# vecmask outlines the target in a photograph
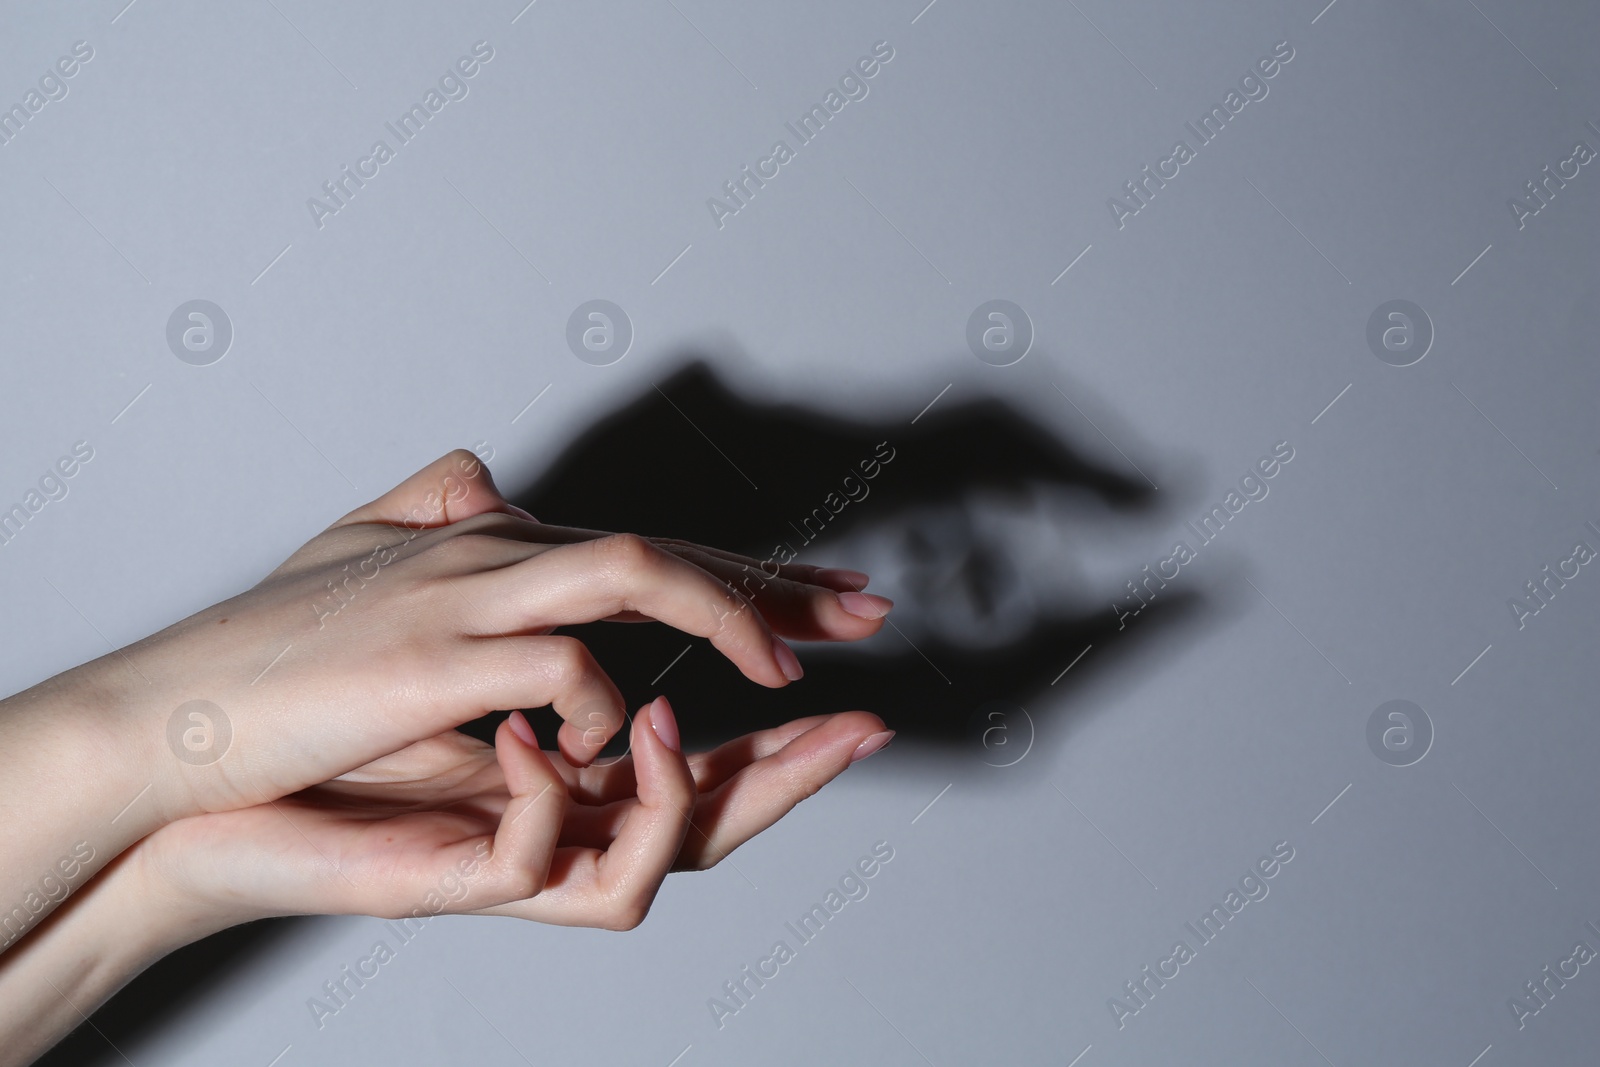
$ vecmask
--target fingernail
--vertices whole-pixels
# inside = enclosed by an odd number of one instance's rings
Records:
[[[773,642],[773,649],[775,658],[784,676],[791,682],[800,679],[803,675],[804,671],[795,654],[781,639],[774,637]]]
[[[868,574],[856,570],[837,568],[819,568],[814,575],[816,583],[832,589],[847,591],[864,589],[870,579]]]
[[[675,716],[667,699],[663,696],[659,696],[650,704],[649,717],[651,726],[660,740],[666,747],[675,752],[681,751],[680,735]]]
[[[537,522],[538,520],[529,512],[515,505],[507,503],[507,510],[512,514],[530,521]]]
[[[886,616],[893,607],[893,601],[884,596],[855,592],[844,592],[836,595],[840,605],[847,613],[861,618],[875,620]]]
[[[895,735],[895,730],[886,730],[871,735],[861,742],[852,755],[851,759],[852,763],[862,760],[876,753],[889,743]]]
[[[534,748],[538,747],[537,739],[533,729],[525,717],[522,711],[518,710],[512,712],[508,718],[512,732],[527,745]]]

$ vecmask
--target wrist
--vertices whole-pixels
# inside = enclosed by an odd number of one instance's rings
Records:
[[[81,770],[71,776],[76,786],[92,788],[111,856],[190,812],[193,804],[167,744],[157,688],[133,674],[134,667],[114,654],[68,672],[47,683],[53,689],[47,706],[38,711],[61,741],[62,758]]]
[[[184,832],[184,824],[178,823],[155,833],[130,849],[123,857],[122,885],[117,888],[125,906],[137,907],[141,942],[140,949],[147,963],[229,927],[267,917],[243,899],[196,883],[190,876],[197,863],[204,864],[204,858],[194,852],[205,847]]]
[[[119,652],[62,674],[35,688],[49,690],[45,706],[35,713],[48,718],[63,744],[65,757],[84,770],[84,778],[97,786],[107,825],[115,826],[123,848],[166,825],[203,811],[192,782],[196,772],[204,773],[226,750],[229,739],[225,717],[208,702],[175,699],[166,685],[151,684],[133,662]]]

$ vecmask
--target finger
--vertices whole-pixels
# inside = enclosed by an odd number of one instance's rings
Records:
[[[768,828],[858,760],[880,749],[893,735],[876,716],[863,712],[842,713],[797,737],[779,751],[745,767],[713,791],[700,797],[678,863],[678,869],[704,870],[719,862],[748,840]]]
[[[881,749],[886,731],[879,717],[859,711],[807,719],[731,741],[713,751],[689,760],[699,786],[695,812],[676,869],[706,869],[777,820],[859,758],[864,741],[879,739],[865,754]],[[637,801],[627,796],[603,805],[573,804],[562,830],[561,844],[602,848],[618,833]],[[810,722],[810,728],[789,729]]]
[[[857,641],[876,632],[894,603],[888,598],[859,592],[867,577],[860,572],[825,569],[808,565],[767,565],[745,556],[684,541],[648,538],[648,542],[712,575],[737,594],[753,603],[775,634],[799,640]],[[519,547],[527,542],[545,546],[595,541],[613,535],[530,523],[503,510],[473,515],[473,521],[456,520],[448,527],[427,535],[435,541],[468,533],[489,535],[504,542],[499,552],[484,551],[480,570],[495,569],[540,553],[524,551]],[[648,621],[649,615],[633,610],[624,610],[607,617],[615,621]],[[816,576],[826,574],[833,585],[822,584]]]
[[[696,780],[697,796],[710,793],[747,767],[779,752],[796,739],[837,717],[839,713],[801,718],[770,729],[750,733],[723,743],[710,751],[691,755],[690,764]]]
[[[649,537],[650,541],[671,551],[687,550],[722,560],[741,573],[746,569],[759,572],[769,579],[776,577],[789,581],[821,586],[839,592],[862,591],[871,579],[865,572],[797,563],[778,564],[775,560],[761,561],[740,553],[675,538]],[[612,536],[612,532],[542,523],[521,509],[508,505],[508,513],[538,524],[537,530],[514,522],[490,531],[502,536],[548,544],[578,543]]]
[[[536,625],[566,625],[594,621],[625,611],[634,610],[690,634],[706,637],[750,679],[776,689],[800,677],[803,672],[792,650],[774,635],[752,603],[700,568],[637,535],[621,534],[579,543],[561,545],[510,566],[486,573],[470,574],[456,581],[471,602],[481,605],[488,625],[503,632]]]
[[[464,910],[531,898],[543,890],[563,823],[567,803],[564,782],[546,755],[540,750],[531,727],[519,710],[502,723],[495,736],[496,755],[511,799],[503,810],[483,877],[474,880]]]
[[[750,595],[765,597],[778,607],[787,607],[789,602],[813,597],[819,606],[800,614],[818,616],[824,624],[819,628],[815,622],[797,629],[819,632],[813,639],[853,640],[876,630],[875,626],[862,633],[856,619],[865,618],[875,622],[893,606],[887,598],[870,596],[866,599],[846,595],[862,591],[870,579],[864,572],[804,564],[765,562],[733,552],[677,539],[648,537],[649,541],[693,563]],[[483,521],[470,527],[470,532],[490,534],[507,539],[548,545],[571,544],[613,536],[605,532],[541,524],[525,511],[508,504],[503,509],[487,514]],[[637,613],[622,613],[622,622],[644,619]],[[829,622],[843,622],[843,636],[835,634]],[[845,615],[831,609],[839,596]],[[758,598],[757,607],[771,615]]]
[[[782,569],[762,570],[760,565],[684,542],[665,546],[668,550],[708,572],[749,598],[774,631],[782,636],[800,640],[855,641],[877,632],[893,604],[889,598],[855,591],[840,592],[798,577],[784,576]]]
[[[335,522],[331,528],[375,522],[420,529],[438,527],[486,512],[516,513],[498,490],[487,467],[470,451],[458,448],[435,460],[375,500],[356,509]]]
[[[723,743],[711,751],[687,754],[687,759],[699,794],[706,793],[720,785],[740,769],[777,751],[796,737],[834,716],[820,715],[798,719],[774,728],[753,732]],[[631,755],[618,760],[564,772],[569,795],[576,804],[568,818],[581,818],[596,806],[633,798],[638,790]]]
[[[678,747],[678,733],[672,709],[663,696],[636,715],[631,738],[639,780],[638,802],[607,849],[559,848],[543,891],[537,898],[485,909],[488,914],[511,914],[546,922],[621,930],[639,925],[682,847],[695,797],[692,775]]]
[[[810,563],[779,563],[775,560],[759,560],[749,555],[674,537],[650,537],[650,541],[668,550],[692,549],[712,555],[741,568],[757,569],[763,573],[792,581],[824,586],[837,592],[861,592],[870,580],[865,571],[853,571],[835,566],[817,566]],[[580,541],[597,541],[602,537],[614,536],[609,530],[587,530],[581,526],[561,526],[554,523],[539,523],[539,531],[509,529],[503,535],[550,544],[575,544]],[[519,507],[507,506],[507,512],[535,523],[540,522]]]
[[[587,766],[626,722],[624,700],[618,688],[580,640],[566,635],[545,636],[511,636],[471,639],[465,654],[453,657],[453,684],[472,697],[473,709],[485,714],[495,710],[551,706],[563,721],[556,740],[564,758],[575,766]]]
[[[807,564],[791,563],[778,564],[775,559],[760,561],[748,556],[715,547],[673,538],[651,538],[657,543],[670,549],[686,548],[716,556],[739,567],[747,567],[758,570],[765,574],[793,581],[822,586],[840,592],[864,590],[870,580],[869,575],[860,571]]]

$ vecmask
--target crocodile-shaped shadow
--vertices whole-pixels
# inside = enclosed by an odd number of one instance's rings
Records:
[[[906,739],[969,745],[988,728],[981,708],[1030,704],[1086,646],[1116,645],[1073,670],[1078,684],[1172,623],[1191,617],[1203,600],[1200,592],[1175,592],[1151,603],[1125,633],[1106,596],[1052,598],[1048,609],[1021,620],[1006,615],[1029,576],[1028,563],[973,532],[970,501],[1024,503],[1041,491],[1074,490],[1075,516],[1137,534],[1164,515],[1156,489],[1142,477],[1107,468],[1001,398],[946,399],[918,416],[932,390],[907,396],[905,412],[881,419],[849,418],[804,403],[774,404],[754,401],[730,391],[704,359],[691,357],[677,372],[651,386],[571,442],[514,501],[547,522],[682,538],[771,560],[782,546],[800,562],[852,566],[838,551],[874,539],[896,549],[906,564],[890,626],[864,646],[800,645],[806,678],[776,692],[748,682],[705,642],[658,625],[595,624],[566,630],[583,638],[635,708],[665,690],[675,701],[686,743],[701,746],[806,714],[855,708],[875,711]],[[954,619],[930,620],[949,600],[961,603]],[[466,728],[485,738],[501,715]],[[540,716],[541,736],[553,745],[553,718]]]

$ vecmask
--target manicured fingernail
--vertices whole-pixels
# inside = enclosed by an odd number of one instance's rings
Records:
[[[538,520],[529,512],[517,506],[507,503],[507,510],[512,514],[530,521],[537,522]]]
[[[845,591],[865,589],[870,579],[868,574],[856,570],[837,568],[819,568],[814,576],[817,583],[832,589]]]
[[[658,696],[649,707],[649,720],[652,728],[665,746],[675,752],[681,751],[680,735],[675,716],[667,699],[663,696]]]
[[[775,658],[784,676],[791,682],[800,679],[803,675],[804,671],[795,654],[781,639],[774,637],[773,642],[773,649]]]
[[[857,592],[846,592],[837,594],[840,606],[848,613],[861,618],[874,620],[884,617],[893,607],[893,601],[884,596]]]
[[[862,760],[876,753],[889,743],[895,735],[895,730],[886,730],[871,735],[861,742],[852,755],[851,759],[852,763]]]
[[[521,710],[512,711],[508,719],[512,732],[516,734],[518,738],[531,747],[537,748],[538,744],[536,736],[531,726]]]

